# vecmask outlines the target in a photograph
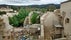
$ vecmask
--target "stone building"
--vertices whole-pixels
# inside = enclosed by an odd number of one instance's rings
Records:
[[[4,33],[5,26],[3,20],[3,19],[0,18],[0,40],[3,40],[4,39],[4,35],[3,37]]]
[[[60,15],[60,10],[58,9],[53,12],[48,12],[42,16],[40,20],[42,25],[43,25],[44,29],[44,40],[51,40],[57,38],[61,38],[63,33],[63,28],[62,21],[62,17]]]
[[[65,36],[69,36],[70,38],[71,35],[71,1],[66,1],[61,3],[61,9],[60,7],[61,12],[61,16],[62,16],[64,20],[63,20],[64,32]],[[70,39],[70,40],[71,40],[71,39]]]
[[[5,31],[7,31],[13,28],[14,27],[9,24],[8,16],[6,15],[2,15],[1,18],[2,18],[4,23],[5,23]]]
[[[60,38],[64,36],[63,34],[64,34],[63,22],[64,21],[61,15],[60,10],[61,9],[56,9],[54,12],[55,16],[57,16],[59,22],[55,21],[54,20],[53,24],[55,28],[56,36],[59,36],[58,37],[59,38]],[[56,38],[58,38],[56,37],[54,37]]]
[[[41,24],[43,25],[44,29],[44,40],[52,40],[51,33],[52,35],[51,31],[52,33],[53,27],[52,25],[54,24],[52,23],[54,19],[53,20],[54,16],[53,18],[54,15],[53,12],[49,12],[45,14],[41,17],[40,21],[41,19]],[[57,20],[56,18],[55,20]],[[47,36],[47,34],[48,34],[48,35]]]
[[[40,40],[40,32],[41,28],[40,30],[40,24],[33,24],[29,26],[30,37],[31,35],[33,39],[31,40]]]
[[[0,11],[11,12],[13,12],[13,8],[12,10],[8,5],[0,5]]]
[[[27,16],[24,21],[24,25],[23,23],[24,26],[29,25],[29,17]]]
[[[1,16],[0,14],[0,18],[3,20],[0,21],[1,25],[0,31],[1,30],[3,31],[1,35],[3,34],[2,38],[3,36],[3,40],[11,40],[10,35],[11,37],[11,29],[13,28],[10,24],[9,26],[8,16],[7,15],[3,15]],[[0,33],[1,33],[2,32],[0,32]]]
[[[10,30],[6,30],[6,28],[5,24],[4,19],[0,17],[0,40],[11,40],[10,37]]]

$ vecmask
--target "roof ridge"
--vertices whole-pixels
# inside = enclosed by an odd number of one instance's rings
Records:
[[[65,1],[61,3],[61,4],[69,2],[71,2],[71,1]]]

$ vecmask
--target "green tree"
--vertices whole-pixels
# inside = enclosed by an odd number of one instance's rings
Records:
[[[42,7],[41,12],[45,13],[47,10],[48,9],[43,8]]]
[[[9,17],[9,23],[14,26],[16,27],[23,26],[23,23],[26,17],[27,15],[28,17],[29,11],[28,10],[21,8],[18,15],[12,16],[14,17]]]
[[[10,6],[11,9],[12,7],[12,9],[17,11],[21,8],[20,7],[16,6]]]
[[[29,11],[28,10],[21,8],[19,12],[18,17],[21,24],[25,19],[27,15],[28,17]]]
[[[32,24],[33,24],[37,23],[37,18],[39,14],[38,14],[35,12],[34,11],[31,17],[31,20]]]
[[[56,9],[55,5],[49,5],[47,9],[47,10],[52,11],[54,11]]]
[[[14,17],[9,17],[9,21],[12,26],[16,26],[16,28],[19,24],[18,20],[15,14]]]

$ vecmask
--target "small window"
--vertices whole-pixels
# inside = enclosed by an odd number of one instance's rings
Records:
[[[66,18],[65,23],[69,23],[70,19],[69,21],[69,18]]]
[[[62,18],[62,16],[60,15],[58,15],[61,20]]]
[[[5,38],[5,36],[1,37],[4,38]]]

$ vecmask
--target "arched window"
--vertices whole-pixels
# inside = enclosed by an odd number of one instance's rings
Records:
[[[70,19],[69,21],[69,18],[66,18],[65,23],[69,23]]]

